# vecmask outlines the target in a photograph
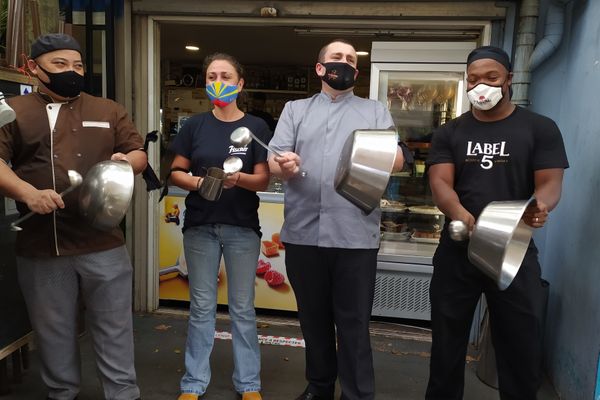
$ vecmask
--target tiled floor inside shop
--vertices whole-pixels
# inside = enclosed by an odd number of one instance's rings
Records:
[[[377,400],[402,400],[423,399],[428,375],[430,336],[426,329],[410,327],[398,324],[377,322],[372,324],[372,338],[376,376]],[[175,312],[164,314],[137,314],[134,319],[136,360],[138,378],[143,400],[176,399],[178,394],[179,380],[183,372],[183,362],[187,324],[186,317]],[[293,400],[305,388],[304,373],[304,353],[302,348],[279,344],[263,344],[261,348],[262,354],[262,368],[263,398],[267,400]],[[212,382],[203,400],[235,400],[239,399],[232,387],[231,380],[232,368],[231,341],[227,340],[228,322],[226,315],[220,314],[216,329],[224,339],[216,339],[212,357]],[[11,384],[12,394],[0,396],[0,400],[40,400],[45,398],[46,393],[38,374],[38,366],[35,350],[31,354],[31,365],[20,384]],[[94,400],[103,398],[95,370],[89,335],[84,335],[81,339],[83,386],[78,400]],[[272,336],[271,340],[286,342],[283,338],[301,338],[301,333],[296,319],[291,318],[261,317],[259,321],[259,335]],[[465,387],[465,400],[498,399],[497,392],[481,382],[475,374],[477,362],[474,356],[468,362]],[[538,400],[551,400],[558,399],[547,379],[540,391]]]

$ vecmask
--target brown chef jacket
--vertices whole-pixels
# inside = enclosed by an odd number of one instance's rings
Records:
[[[7,101],[16,113],[16,120],[0,129],[0,158],[11,163],[15,174],[38,189],[53,189],[59,193],[70,186],[67,171],[73,169],[85,177],[89,169],[98,162],[110,159],[111,155],[116,152],[126,153],[141,148],[144,142],[123,107],[113,101],[85,94],[61,106],[54,129],[51,133],[47,107],[56,107],[50,98],[41,94],[35,93],[12,98]],[[118,227],[109,232],[97,230],[84,221],[78,211],[78,189],[64,196],[65,208],[46,215],[36,215],[21,224],[23,231],[19,232],[17,239],[17,255],[33,257],[58,256],[83,254],[115,248],[125,243],[122,231]],[[16,203],[21,213],[29,211],[24,203]]]

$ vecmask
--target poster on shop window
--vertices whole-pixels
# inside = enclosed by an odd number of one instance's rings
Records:
[[[261,202],[258,211],[262,234],[259,259],[255,261],[247,260],[256,263],[255,288],[255,308],[289,311],[297,311],[296,301],[285,268],[285,249],[279,239],[279,235],[283,222],[283,203]],[[189,301],[189,287],[187,276],[189,266],[186,262],[183,249],[183,236],[181,231],[185,209],[185,196],[165,196],[161,203],[159,233],[159,300],[166,300]],[[218,304],[227,305],[227,276],[223,258],[221,263],[218,275],[218,293],[217,298]]]

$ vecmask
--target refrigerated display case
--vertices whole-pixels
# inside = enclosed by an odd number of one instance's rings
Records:
[[[468,110],[468,100],[465,93],[466,56],[475,47],[476,43],[414,43],[374,42],[372,48],[370,98],[378,100],[387,106],[393,118],[397,131],[398,141],[403,141],[413,153],[415,162],[411,169],[392,174],[386,191],[381,201],[382,217],[380,226],[381,236],[373,315],[426,320],[430,320],[429,287],[430,279],[433,272],[432,260],[445,220],[444,216],[433,203],[425,169],[425,162],[430,148],[433,131],[441,125]]]

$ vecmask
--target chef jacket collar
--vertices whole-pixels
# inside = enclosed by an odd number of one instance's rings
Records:
[[[326,96],[326,98],[330,101],[335,102],[339,102],[351,97],[355,94],[351,91],[338,95],[334,98],[329,94],[322,90],[320,93],[321,95]]]
[[[54,103],[69,104],[79,99],[80,95],[77,96],[73,98],[63,101],[56,101],[53,97],[46,93],[39,91],[37,93],[42,100],[47,103]]]

